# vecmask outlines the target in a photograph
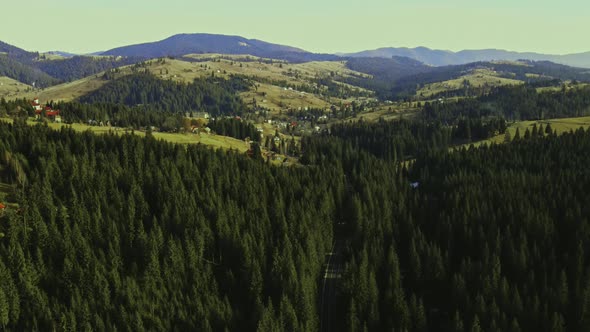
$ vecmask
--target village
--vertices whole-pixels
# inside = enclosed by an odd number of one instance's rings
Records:
[[[35,120],[40,121],[44,118],[46,118],[53,122],[58,123],[62,123],[62,118],[60,114],[60,110],[54,110],[51,106],[47,105],[45,107],[41,106],[40,102],[38,97],[35,97],[33,101],[31,101],[31,105],[35,114]]]
[[[235,115],[231,115],[213,117],[208,112],[184,112],[184,121],[191,124],[187,127],[186,125],[170,130],[163,130],[159,126],[152,125],[141,128],[131,128],[119,127],[116,121],[95,119],[88,119],[83,122],[75,122],[59,109],[52,107],[50,103],[44,103],[36,96],[30,103],[32,114],[29,121],[40,123],[45,122],[56,128],[63,126],[72,126],[78,130],[91,130],[97,133],[104,133],[108,132],[121,133],[133,132],[138,134],[154,136],[178,143],[210,143],[214,146],[233,148],[244,151],[250,156],[254,157],[254,151],[258,151],[264,160],[285,165],[297,160],[300,152],[300,137],[306,135],[315,135],[329,132],[328,122],[332,117],[331,113],[317,116],[313,115],[304,115],[303,109],[290,113],[293,115],[269,119],[256,123]],[[223,119],[252,123],[256,129],[258,135],[242,139],[244,148],[232,143],[238,140],[218,134],[208,126],[209,122]],[[299,114],[298,118],[294,114]]]

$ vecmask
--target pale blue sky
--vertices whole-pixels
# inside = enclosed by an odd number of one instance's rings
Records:
[[[80,53],[106,50],[116,47],[136,43],[160,40],[177,33],[192,33],[201,32],[238,35],[302,48],[315,52],[350,52],[389,46],[402,47],[426,46],[432,48],[454,50],[488,48],[499,48],[518,51],[531,51],[560,54],[590,51],[587,34],[590,29],[590,1],[586,0],[438,0],[364,0],[360,1],[340,0],[299,0],[295,1],[265,0],[238,1],[234,0],[211,0],[204,2],[190,0],[4,0],[0,22],[0,40],[33,51],[61,50]]]

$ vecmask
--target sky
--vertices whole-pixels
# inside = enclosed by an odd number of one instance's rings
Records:
[[[590,29],[590,0],[408,0],[298,0],[294,1],[274,0],[211,0],[207,1],[181,0],[3,0],[0,24],[0,40],[30,51],[61,50],[80,54],[106,50],[125,45],[161,40],[178,33],[215,33],[241,36],[302,48],[309,51],[322,53],[353,52],[382,47],[412,47],[423,46],[435,49],[453,50],[492,48],[555,54],[564,54],[590,51],[587,34]]]

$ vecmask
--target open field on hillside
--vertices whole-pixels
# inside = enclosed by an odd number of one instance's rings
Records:
[[[219,58],[206,61],[193,63],[174,59],[166,59],[163,64],[154,59],[148,67],[152,73],[165,79],[182,80],[189,81],[195,78],[212,75],[226,77],[230,75],[241,75],[249,77],[253,79],[280,81],[284,81],[288,84],[296,85],[304,83],[309,83],[314,79],[318,77],[326,77],[334,75],[345,77],[359,76],[368,77],[368,75],[348,69],[343,62],[328,61],[324,62],[311,62],[299,64],[291,64],[279,61],[275,61],[271,63],[251,61],[241,61],[219,57]],[[196,58],[201,58],[206,55],[200,55]]]
[[[522,138],[527,128],[532,132],[533,125],[537,124],[537,129],[542,124],[544,129],[549,123],[552,129],[556,131],[558,135],[571,131],[574,131],[581,127],[586,129],[590,128],[590,115],[589,117],[567,118],[543,120],[525,121],[520,121],[510,124],[507,130],[510,134],[511,139],[516,135],[517,128]],[[475,146],[479,146],[485,144],[495,143],[497,144],[505,142],[505,134],[501,134],[486,140],[479,141],[472,144]],[[470,144],[466,144],[461,146],[466,146]]]
[[[21,94],[26,93],[25,91],[32,88],[31,86],[7,77],[0,77],[0,98],[12,99],[16,96]]]
[[[456,79],[428,84],[416,92],[416,95],[422,97],[428,97],[446,91],[459,89],[463,87],[465,80],[469,82],[470,86],[475,87],[481,87],[485,85],[491,87],[507,85],[512,85],[523,84],[523,81],[500,77],[498,73],[489,69],[476,69],[470,73],[462,76]]]
[[[314,108],[328,108],[331,104],[327,101],[319,98],[312,94],[290,90],[273,85],[263,83],[255,90],[251,90],[240,94],[245,103],[252,104],[254,99],[258,105],[271,110],[271,112],[275,113],[282,109],[289,108],[297,110],[300,109],[305,109],[305,107]]]
[[[578,83],[566,82],[565,86],[567,90],[573,89],[577,89],[585,87],[589,85],[588,83]],[[563,88],[563,86],[552,86],[548,87],[540,87],[536,89],[537,93],[552,91],[561,91]]]
[[[249,149],[249,145],[245,142],[231,137],[209,134],[198,134],[170,133],[154,132],[153,134],[156,139],[161,139],[172,143],[183,144],[197,144],[199,143],[217,148],[230,149],[234,149],[240,152],[244,152]],[[131,131],[122,128],[93,126],[77,123],[72,124],[52,123],[48,123],[48,126],[54,129],[59,129],[63,127],[70,127],[79,132],[90,131],[97,134],[104,134],[108,133],[123,134]],[[139,136],[145,136],[145,132],[141,131],[133,131],[133,133]],[[0,121],[12,122],[13,120],[9,118],[0,118]],[[27,122],[31,125],[35,125],[39,123],[31,119]]]
[[[297,108],[302,107],[326,107],[333,103],[345,102],[344,99],[334,98],[330,99],[299,92],[294,90],[284,90],[285,84],[293,86],[304,85],[314,86],[314,80],[320,77],[337,77],[368,76],[364,74],[348,70],[344,62],[311,62],[299,64],[290,64],[283,62],[268,63],[251,61],[247,62],[240,62],[233,60],[249,56],[239,56],[230,60],[224,57],[214,61],[208,61],[195,63],[166,59],[164,64],[154,62],[149,68],[150,72],[162,78],[188,82],[198,77],[214,75],[228,78],[231,75],[239,75],[247,77],[258,83],[258,88],[242,94],[243,100],[249,104],[254,97],[258,104],[274,112],[289,106]],[[336,84],[363,92],[368,92],[368,90],[341,82],[334,81]],[[197,58],[210,58],[198,54]]]
[[[290,107],[296,109],[308,107],[313,108],[325,108],[333,104],[348,101],[343,99],[322,97],[318,95],[300,92],[295,89],[286,89],[283,85],[297,86],[305,84],[313,87],[316,79],[320,77],[338,77],[367,76],[367,75],[347,69],[345,63],[337,61],[294,64],[278,61],[271,63],[252,61],[256,57],[248,56],[233,56],[230,60],[224,55],[216,55],[207,54],[188,56],[200,59],[212,59],[204,62],[190,62],[167,58],[162,61],[156,59],[148,61],[140,70],[147,70],[162,79],[188,83],[198,78],[214,75],[220,77],[228,77],[232,75],[240,75],[248,77],[255,81],[257,86],[241,95],[245,103],[252,103],[254,98],[257,104],[277,113],[282,109]],[[109,82],[102,79],[103,73],[99,73],[79,80],[54,86],[46,89],[24,92],[26,85],[10,94],[9,98],[30,98],[39,97],[43,103],[51,100],[58,101],[71,101],[97,89]],[[118,68],[117,77],[132,74],[134,65]],[[368,91],[358,87],[352,86],[342,82],[333,81],[337,84],[360,91]]]
[[[214,69],[225,69],[237,73],[248,75],[255,75],[275,79],[295,78],[296,81],[298,78],[307,79],[311,79],[319,76],[337,75],[345,77],[355,76],[364,77],[372,77],[369,75],[354,71],[347,68],[345,61],[316,61],[294,64],[289,63],[281,60],[268,59],[247,55],[196,54],[186,55],[187,58],[201,59],[199,60],[207,59],[208,61],[197,63],[210,65]],[[272,61],[272,63],[267,62]]]
[[[39,97],[41,102],[56,101],[71,101],[77,98],[95,90],[101,87],[108,82],[101,78],[102,73],[78,80],[62,84],[39,90],[40,89],[18,94],[12,97],[19,98],[26,98],[31,100],[35,97]]]
[[[375,122],[381,119],[388,121],[391,120],[396,120],[402,118],[409,118],[413,116],[422,109],[415,106],[415,104],[409,105],[406,103],[397,103],[392,105],[382,105],[365,112],[360,113],[354,118],[348,118],[343,121],[359,121],[361,120],[371,122]]]
[[[67,59],[67,58],[58,54],[50,53],[41,53],[40,56],[39,61],[47,61],[62,60]]]
[[[154,138],[177,144],[202,144],[214,148],[220,148],[226,150],[233,150],[239,153],[244,153],[250,149],[250,145],[244,141],[231,137],[213,134],[171,133],[153,132]],[[95,134],[106,134],[110,133],[118,135],[129,133],[143,137],[147,134],[144,131],[128,130],[122,128],[93,126],[78,123],[72,124],[48,123],[47,125],[52,128],[57,130],[63,127],[68,126],[79,132],[89,131]],[[270,163],[276,166],[300,166],[298,159],[296,158],[279,154],[273,154],[274,158],[269,159]],[[269,135],[274,134],[274,128],[272,125],[262,124],[265,135]],[[27,121],[29,125],[36,125],[40,124],[31,118]],[[0,121],[13,122],[12,118],[0,118]],[[263,159],[269,152],[263,147],[261,147],[263,154]],[[290,139],[287,135],[279,135],[284,139]],[[2,194],[2,185],[0,182],[0,197]],[[300,137],[296,137],[296,141],[300,141]]]
[[[537,125],[538,128],[541,123],[544,127],[548,124],[550,124],[552,129],[556,131],[559,134],[573,130],[575,130],[581,127],[587,128],[590,127],[590,117],[580,117],[576,118],[572,118],[552,119],[547,120],[525,121],[516,122],[510,125],[508,129],[513,138],[517,128],[522,136],[527,129],[532,130],[533,125]]]

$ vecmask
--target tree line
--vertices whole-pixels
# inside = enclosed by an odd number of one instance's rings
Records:
[[[245,106],[237,94],[242,91],[246,91],[250,87],[250,82],[234,75],[229,79],[211,77],[196,79],[191,83],[183,83],[170,80],[161,80],[149,73],[140,72],[110,81],[104,86],[99,89],[79,98],[80,102],[90,104],[99,103],[120,104],[130,106],[141,106],[146,105],[160,111],[177,112],[181,113],[190,112],[207,112],[213,115],[232,114],[242,115],[246,110]]]
[[[319,167],[342,169],[346,176],[347,188],[343,213],[346,266],[339,289],[338,328],[347,331],[371,330],[446,331],[586,331],[590,325],[590,233],[588,208],[590,173],[585,166],[590,160],[586,151],[590,146],[590,131],[580,129],[560,136],[540,130],[516,139],[509,144],[486,146],[449,152],[444,149],[429,149],[409,164],[392,163],[386,154],[374,153],[372,143],[365,146],[335,137],[318,137],[305,141],[302,162]],[[415,145],[423,141],[418,133]],[[384,140],[397,146],[400,141]],[[356,124],[359,129],[370,125]]]
[[[78,133],[66,128],[56,131],[42,125],[33,126],[17,121],[13,124],[0,123],[0,149],[3,157],[1,180],[15,185],[16,205],[9,207],[0,219],[0,277],[0,325],[7,330],[220,330],[265,331],[288,330],[310,331],[318,328],[317,307],[318,282],[324,257],[332,239],[332,221],[340,195],[333,195],[344,177],[337,170],[289,169],[275,168],[235,153],[194,146],[187,147],[130,135]]]

